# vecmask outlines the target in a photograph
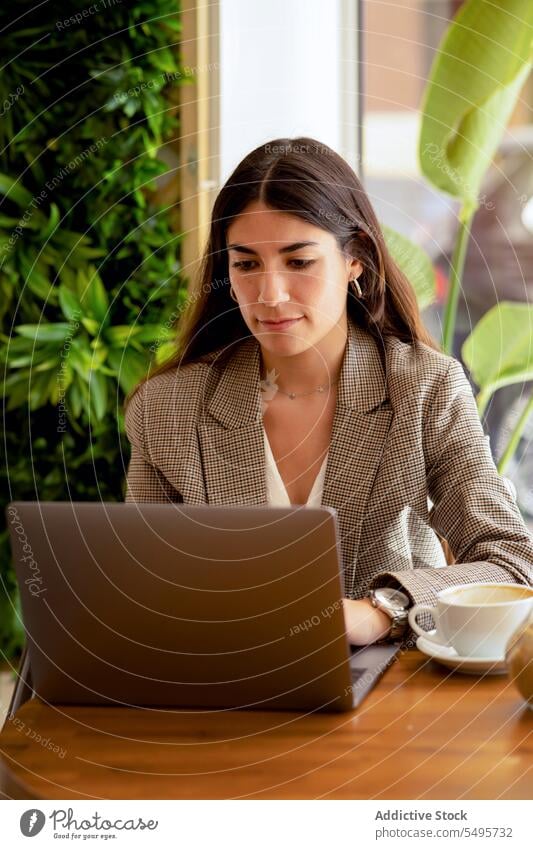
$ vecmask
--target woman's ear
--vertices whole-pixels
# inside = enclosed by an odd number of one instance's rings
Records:
[[[363,270],[363,264],[353,254],[357,252],[355,240],[351,239],[348,243],[344,245],[343,250],[344,257],[349,280],[359,277]]]
[[[359,277],[363,271],[363,266],[361,262],[357,260],[352,257],[347,262],[347,267],[349,271],[349,280]]]

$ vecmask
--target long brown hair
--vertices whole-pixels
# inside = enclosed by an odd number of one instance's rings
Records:
[[[364,268],[359,280],[364,296],[362,302],[352,294],[349,287],[347,306],[348,315],[379,339],[391,335],[410,343],[422,342],[438,350],[437,345],[422,323],[413,288],[388,251],[378,220],[362,184],[349,164],[331,148],[309,137],[276,139],[261,145],[248,154],[235,169],[216,197],[211,216],[210,232],[197,275],[189,292],[185,308],[178,319],[175,349],[171,357],[151,371],[138,386],[155,375],[200,359],[218,347],[231,345],[251,334],[237,305],[230,297],[226,232],[231,222],[253,201],[260,201],[272,209],[289,213],[332,233],[342,251],[360,260]],[[127,397],[127,402],[139,386]]]

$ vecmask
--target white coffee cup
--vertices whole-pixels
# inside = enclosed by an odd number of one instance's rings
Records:
[[[424,638],[440,645],[454,648],[460,657],[500,658],[504,656],[507,642],[511,635],[528,616],[533,607],[533,587],[510,583],[472,583],[453,586],[437,593],[436,605],[415,604],[408,613],[409,623],[414,631]],[[432,614],[436,630],[435,636],[419,626],[417,615],[424,611]]]

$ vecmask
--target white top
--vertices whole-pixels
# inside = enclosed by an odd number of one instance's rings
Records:
[[[267,498],[270,506],[290,506],[291,502],[277,466],[265,429],[263,427],[265,447],[266,471]],[[321,467],[315,480],[307,501],[303,506],[308,507],[317,507],[321,506],[322,494],[328,455],[326,454]]]

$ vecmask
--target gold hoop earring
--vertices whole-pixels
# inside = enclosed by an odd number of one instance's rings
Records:
[[[363,298],[363,295],[359,281],[357,278],[353,278],[353,279],[349,281],[349,283],[352,287],[352,288],[355,292],[357,297],[361,299]]]
[[[234,293],[234,291],[231,283],[230,286],[230,296],[234,301],[238,302],[238,300]]]

